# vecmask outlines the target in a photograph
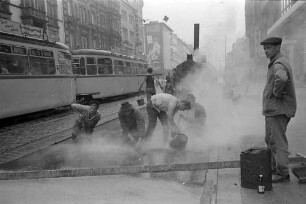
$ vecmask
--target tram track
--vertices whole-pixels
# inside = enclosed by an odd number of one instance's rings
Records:
[[[21,126],[15,126],[5,131],[0,132],[0,144],[6,144],[0,147],[0,165],[20,158],[27,155],[49,147],[49,146],[61,143],[67,140],[71,139],[71,136],[73,124],[77,116],[77,114],[69,110],[70,114],[59,117],[46,119],[40,122],[28,123]],[[134,96],[133,98],[125,99],[106,104],[102,104],[99,109],[101,113],[102,117],[97,126],[97,127],[102,125],[117,118],[120,106],[119,105],[122,101],[131,100],[133,101],[133,105],[137,104]]]

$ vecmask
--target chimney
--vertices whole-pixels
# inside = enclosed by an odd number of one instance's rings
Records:
[[[199,24],[194,24],[194,50],[199,49]]]

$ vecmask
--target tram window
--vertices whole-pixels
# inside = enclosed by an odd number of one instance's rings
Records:
[[[45,57],[53,58],[54,57],[53,52],[49,51],[42,51],[42,56]]]
[[[0,43],[0,52],[3,53],[11,53],[11,47],[7,45],[1,45]]]
[[[97,65],[86,65],[87,73],[89,75],[97,75]]]
[[[51,75],[56,74],[55,60],[53,56],[53,52],[51,51],[43,51],[35,49],[31,49],[30,52],[31,56],[29,57],[31,66],[31,73],[35,75]]]
[[[92,57],[88,57],[86,58],[87,62],[86,60],[87,64],[96,64],[95,60],[96,59]]]
[[[27,55],[27,51],[26,48],[21,47],[17,47],[13,46],[13,52],[14,54]]]
[[[28,74],[29,72],[29,66],[28,61],[26,56],[10,55],[0,53],[0,64],[1,74]]]
[[[72,61],[73,64],[79,64],[80,63],[80,59],[78,58],[73,58]]]
[[[124,69],[123,62],[121,61],[116,60],[114,61],[115,65],[115,74],[124,74]]]
[[[52,75],[56,73],[55,62],[56,61],[52,58],[46,58],[34,57],[30,57],[31,71],[32,74],[37,75],[48,75],[52,74]]]
[[[125,69],[125,74],[131,74],[132,72],[131,67],[131,63],[129,62],[125,62],[125,66],[126,64]]]
[[[79,60],[79,64],[74,63],[73,66],[73,72],[74,74],[85,75],[86,71],[85,73],[85,60],[83,57]],[[73,59],[75,63],[78,59]]]
[[[132,74],[137,74],[137,69],[136,64],[132,62],[131,64]]]
[[[33,56],[42,56],[41,50],[33,49],[30,50],[30,55]]]
[[[62,52],[58,52],[59,60],[59,72],[62,74],[71,74],[71,55],[67,53]]]
[[[112,74],[112,70],[111,59],[107,58],[98,58],[98,74]]]
[[[148,64],[144,64],[143,67],[146,69],[148,69]]]

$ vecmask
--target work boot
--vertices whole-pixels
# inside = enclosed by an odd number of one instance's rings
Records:
[[[272,179],[272,183],[277,183],[286,182],[290,182],[290,175],[289,174],[285,176],[277,175],[273,175]]]

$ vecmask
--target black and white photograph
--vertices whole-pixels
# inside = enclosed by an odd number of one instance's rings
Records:
[[[306,204],[306,0],[0,0],[0,204],[243,204]]]

